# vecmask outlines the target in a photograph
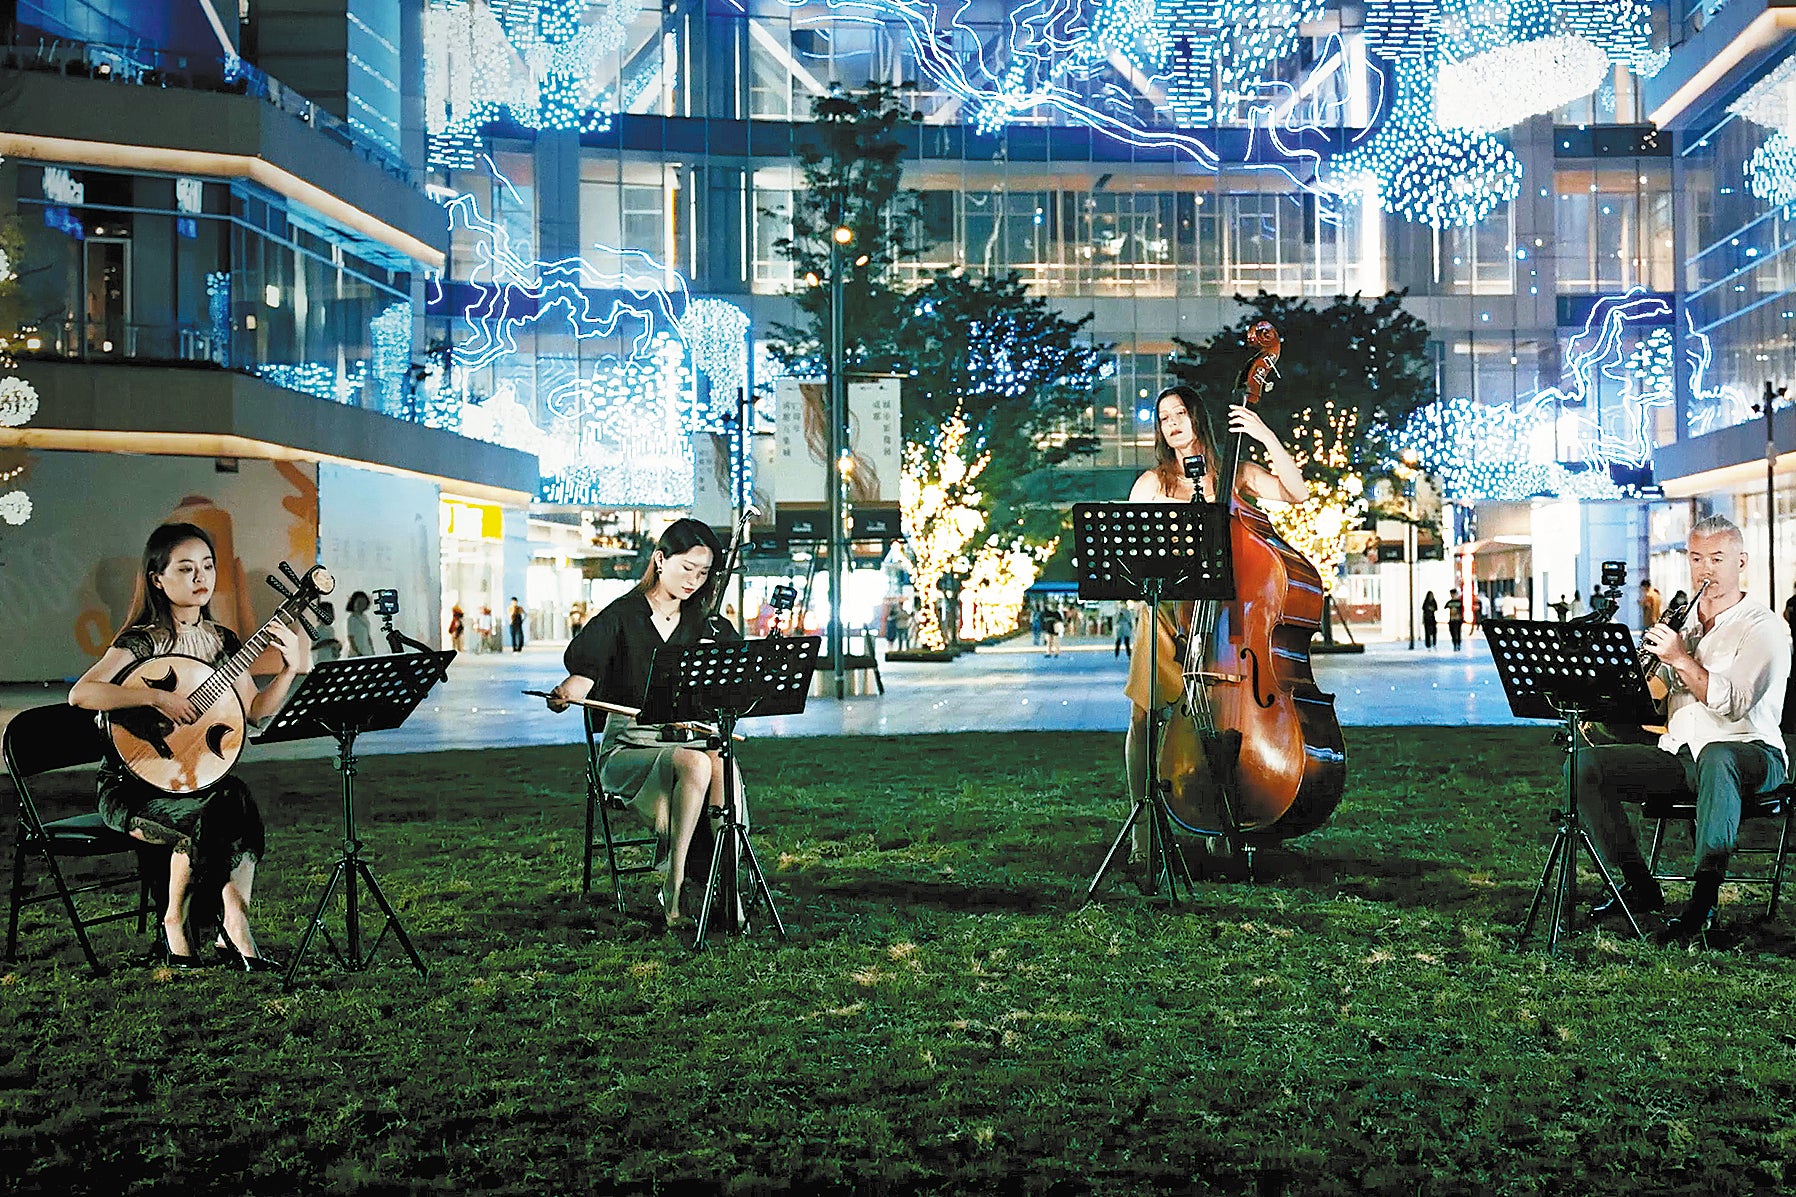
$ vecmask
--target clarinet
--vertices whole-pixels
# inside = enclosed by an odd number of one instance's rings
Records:
[[[1674,632],[1681,631],[1689,615],[1711,583],[1706,579],[1701,585],[1695,595],[1683,602],[1683,591],[1677,593],[1663,615],[1660,622]],[[1639,653],[1639,663],[1644,677],[1650,680],[1664,663],[1648,649],[1643,647]]]

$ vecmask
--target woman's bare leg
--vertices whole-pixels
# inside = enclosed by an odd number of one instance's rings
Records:
[[[674,752],[675,787],[671,802],[672,809],[670,871],[663,891],[669,921],[678,922],[680,891],[685,878],[686,863],[693,833],[704,814],[714,772],[710,756],[702,752],[682,750]]]
[[[230,879],[223,888],[223,929],[230,942],[245,958],[259,955],[247,917],[247,911],[252,892],[256,861],[247,855],[231,872]]]
[[[193,956],[193,948],[186,929],[186,920],[189,892],[192,876],[191,841],[183,837],[171,846],[168,904],[163,917],[164,934],[171,955]],[[151,838],[138,828],[129,832],[132,837],[147,843],[165,842]]]

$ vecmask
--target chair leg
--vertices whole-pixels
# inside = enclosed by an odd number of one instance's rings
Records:
[[[613,892],[614,906],[619,913],[624,912],[626,908],[622,892],[617,853],[608,813],[604,806],[602,795],[599,801],[599,816]]]
[[[586,808],[582,879],[582,895],[590,893],[592,880],[594,817],[595,807],[599,801],[596,788],[589,777],[586,795]]]
[[[1657,877],[1664,837],[1666,820],[1662,818],[1656,820],[1652,837],[1648,865],[1648,872]]]
[[[66,881],[54,854],[45,849],[43,854],[55,885],[65,907],[80,944],[92,970],[96,976],[105,976],[109,970],[100,962],[95,952]]]
[[[1782,882],[1789,844],[1792,819],[1796,814],[1796,805],[1786,801],[1781,833],[1774,865],[1770,897],[1767,913],[1767,918],[1775,918],[1779,902]]]
[[[15,836],[9,918],[5,958],[8,962],[16,960],[19,919],[23,895],[26,835],[22,820]]]

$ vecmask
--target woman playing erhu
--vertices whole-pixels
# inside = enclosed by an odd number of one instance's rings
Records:
[[[662,645],[740,639],[736,629],[720,619],[706,620],[708,602],[719,580],[712,572],[723,556],[723,548],[709,526],[690,518],[676,521],[660,537],[640,584],[584,624],[563,657],[568,673],[547,702],[552,710],[565,710],[571,701],[589,698],[635,709],[643,701],[654,651]],[[607,792],[641,809],[659,838],[655,861],[669,870],[659,895],[670,930],[687,924],[680,905],[690,847],[708,805],[721,805],[724,776],[719,754],[701,740],[683,743],[668,741],[663,726],[639,723],[627,715],[608,714],[601,744],[601,782]],[[737,807],[746,823],[746,808],[739,776],[734,785]]]

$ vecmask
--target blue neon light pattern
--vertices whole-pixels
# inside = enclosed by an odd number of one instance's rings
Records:
[[[1393,67],[1395,98],[1385,123],[1368,141],[1329,162],[1329,173],[1349,198],[1360,181],[1371,180],[1383,208],[1410,221],[1441,228],[1476,224],[1519,193],[1522,165],[1502,142],[1488,135],[1441,129],[1433,119],[1433,74],[1425,58],[1407,57],[1397,60]]]
[[[217,271],[206,274],[206,285],[209,327],[211,332],[213,360],[223,367],[230,367],[231,327],[231,274],[227,271]]]
[[[616,75],[629,24],[643,11],[642,0],[619,0],[612,4],[589,5],[581,0],[433,0],[425,15],[425,82],[430,164],[452,169],[474,169],[482,151],[480,131],[490,121],[509,120],[530,129],[595,131],[609,127],[615,107],[615,88],[606,82],[607,75]]]
[[[1564,368],[1567,387],[1546,387],[1508,403],[1481,404],[1463,397],[1446,398],[1413,414],[1399,437],[1399,446],[1415,448],[1448,499],[1512,501],[1537,496],[1612,498],[1622,493],[1611,480],[1611,467],[1635,473],[1651,465],[1658,416],[1675,403],[1673,306],[1667,297],[1639,289],[1597,300],[1583,328],[1567,345]],[[1685,316],[1683,343],[1691,397],[1691,433],[1725,425],[1745,405],[1737,393],[1708,379],[1712,356],[1708,337],[1696,331]]]
[[[449,389],[466,388],[469,371],[490,369],[499,380],[492,397],[462,404],[460,432],[537,454],[543,480],[541,496],[546,502],[658,507],[690,506],[694,497],[693,433],[724,433],[734,416],[736,387],[748,385],[749,319],[741,309],[722,300],[690,299],[684,278],[646,253],[597,246],[594,258],[537,261],[518,251],[504,226],[483,216],[473,196],[463,194],[446,204],[451,230],[464,230],[472,244],[474,261],[454,314],[467,323],[467,334],[453,345],[455,376]],[[624,352],[574,355],[541,352],[544,334],[618,344]],[[527,330],[537,334],[539,349],[524,366],[518,337]],[[737,482],[752,485],[752,463],[737,461]]]

